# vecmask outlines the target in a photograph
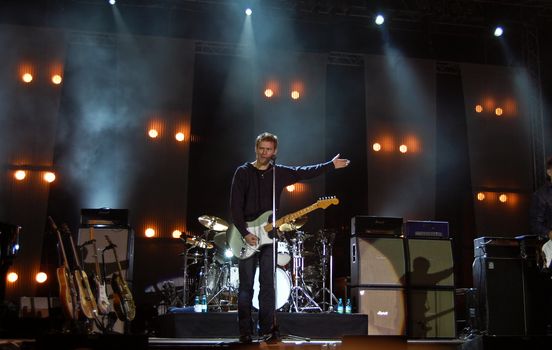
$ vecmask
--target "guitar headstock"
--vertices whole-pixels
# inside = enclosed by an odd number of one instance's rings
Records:
[[[331,205],[335,205],[339,204],[339,199],[334,196],[330,196],[328,197],[321,197],[317,202],[317,206],[321,208],[325,209]]]
[[[67,236],[71,236],[71,231],[66,223],[62,223],[61,226],[61,230],[63,233],[69,235]]]

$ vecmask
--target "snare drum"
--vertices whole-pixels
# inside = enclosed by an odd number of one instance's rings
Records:
[[[276,305],[275,309],[279,309],[285,305],[288,301],[291,291],[291,280],[286,271],[279,267],[276,267],[276,284],[277,282],[276,291],[277,292],[276,299]],[[257,266],[254,281],[254,285],[253,287],[254,291],[252,303],[254,308],[259,309],[259,299],[258,301],[260,287],[259,278],[259,268]]]

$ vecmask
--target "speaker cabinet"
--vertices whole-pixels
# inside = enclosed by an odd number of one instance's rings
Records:
[[[405,262],[404,239],[392,237],[388,238],[365,237],[353,236],[351,240],[351,286],[368,286],[372,285],[395,286],[404,286]]]
[[[407,239],[409,267],[409,285],[415,287],[424,287],[431,288],[437,286],[450,287],[454,287],[453,260],[451,241],[447,239],[427,239],[417,238],[417,239]]]
[[[405,290],[402,288],[375,288],[353,287],[351,291],[354,306],[356,304],[357,312],[368,315],[368,335],[406,335],[406,311]]]
[[[475,258],[473,265],[473,272],[474,286],[478,291],[480,326],[491,335],[524,335],[525,331],[524,326],[524,301],[522,271],[522,264],[521,259],[491,258],[483,256]]]
[[[416,338],[456,338],[454,289],[446,290],[411,289],[409,293],[408,307],[409,331],[409,337]]]

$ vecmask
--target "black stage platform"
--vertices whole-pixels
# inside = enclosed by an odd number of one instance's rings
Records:
[[[368,315],[360,314],[312,313],[286,313],[282,312],[277,314],[281,334],[316,339],[340,339],[346,335],[367,335],[368,327]],[[159,316],[158,331],[159,337],[168,338],[206,338],[213,337],[230,338],[239,336],[237,313],[233,312],[223,312],[219,313],[176,313]]]

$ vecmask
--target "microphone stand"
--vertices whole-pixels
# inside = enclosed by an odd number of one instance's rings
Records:
[[[273,325],[272,326],[272,335],[279,335],[279,328],[278,321],[276,316],[277,310],[276,311],[277,301],[277,289],[276,266],[277,240],[276,215],[276,156],[273,156],[272,159],[273,172],[272,187],[272,246],[272,257],[273,267],[272,271],[274,295]]]

